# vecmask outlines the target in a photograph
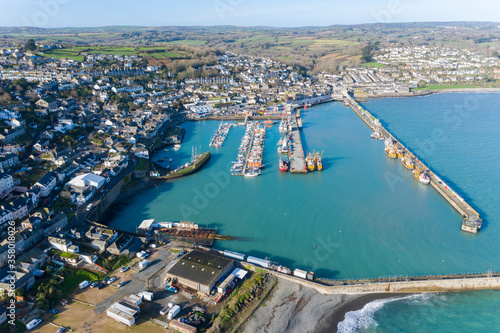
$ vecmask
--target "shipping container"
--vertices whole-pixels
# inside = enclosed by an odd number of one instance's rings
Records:
[[[245,255],[243,254],[238,253],[233,251],[226,250],[223,251],[224,256],[232,258],[238,260],[243,261],[245,259]]]
[[[256,257],[248,256],[247,261],[248,262],[262,267],[269,268],[271,263],[270,261],[262,259]]]
[[[307,278],[307,271],[304,271],[299,269],[295,269],[293,273],[294,276],[299,277],[305,279]]]
[[[231,274],[219,285],[218,290],[218,292],[222,294],[232,281],[234,280],[235,276],[232,274]]]
[[[168,313],[167,318],[168,320],[172,320],[180,311],[181,309],[179,305],[174,305],[176,306],[172,307]]]

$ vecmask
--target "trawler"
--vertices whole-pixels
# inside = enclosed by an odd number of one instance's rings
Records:
[[[406,167],[408,169],[412,169],[414,168],[414,164],[410,156],[408,154],[401,159],[401,161],[404,167]]]
[[[314,171],[316,168],[315,161],[314,157],[312,153],[308,153],[307,157],[306,158],[307,169],[310,171]]]
[[[396,147],[393,145],[388,145],[385,149],[385,151],[386,155],[390,158],[395,159],[397,158]]]
[[[322,150],[321,154],[317,153],[316,152],[315,157],[316,167],[318,171],[319,171],[323,170],[322,157],[323,152]]]

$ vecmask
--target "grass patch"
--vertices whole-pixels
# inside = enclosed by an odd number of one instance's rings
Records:
[[[134,168],[134,170],[145,171],[149,170],[148,169],[148,163],[147,159],[139,158],[138,162]]]
[[[373,68],[380,68],[387,67],[387,65],[381,63],[375,62],[370,62],[366,63],[361,64],[366,67]]]
[[[61,284],[61,288],[64,294],[66,295],[70,293],[82,282],[86,280],[93,282],[99,280],[100,276],[98,274],[79,269],[73,274],[68,274],[64,279],[63,283]]]
[[[61,252],[60,251],[59,256],[65,258],[75,259],[79,258],[79,255],[72,253],[65,252]]]
[[[168,44],[182,45],[197,46],[205,45],[208,41],[204,40],[191,40],[188,39],[184,40],[176,40],[168,42]]]
[[[469,85],[463,84],[465,85],[428,85],[412,89],[414,91],[431,90],[435,90],[454,89],[463,89],[478,88],[482,86],[476,85]]]

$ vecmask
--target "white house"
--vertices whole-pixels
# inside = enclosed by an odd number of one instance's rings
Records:
[[[40,196],[43,197],[47,197],[52,191],[55,187],[57,183],[57,178],[56,174],[52,172],[48,172],[37,182],[36,182],[34,186],[36,186],[41,189],[40,190]]]

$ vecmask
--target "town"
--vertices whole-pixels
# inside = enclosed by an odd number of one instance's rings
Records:
[[[24,46],[0,45],[0,142],[0,199],[0,292],[15,290],[17,325],[28,328],[49,323],[63,330],[71,327],[53,316],[66,306],[74,327],[80,311],[112,331],[116,328],[114,320],[129,326],[140,323],[141,330],[169,327],[183,332],[193,332],[210,326],[212,316],[220,327],[231,324],[235,310],[256,306],[273,285],[274,280],[257,267],[268,265],[256,260],[256,266],[245,266],[231,260],[242,256],[237,253],[222,254],[202,249],[186,251],[191,245],[148,233],[132,234],[106,227],[100,219],[115,198],[141,180],[157,177],[150,162],[152,153],[161,146],[181,142],[178,126],[184,121],[210,119],[230,120],[281,118],[296,109],[343,98],[349,93],[356,97],[408,97],[431,93],[424,87],[442,84],[467,87],[472,84],[495,86],[500,74],[500,59],[473,51],[440,47],[381,47],[370,66],[343,67],[338,72],[309,75],[292,66],[270,58],[215,51],[207,62],[186,68],[182,73],[173,71],[161,63],[148,61],[138,54],[104,53],[87,48],[78,52],[77,57],[51,56],[51,52],[73,49],[71,45],[39,44],[30,39]],[[238,283],[240,291],[222,310],[219,303]],[[178,228],[189,231],[194,226],[179,222]],[[0,316],[0,323],[7,320],[9,314],[5,310]],[[297,276],[309,279],[307,272],[297,272]],[[16,279],[13,285],[9,282],[13,273]]]

